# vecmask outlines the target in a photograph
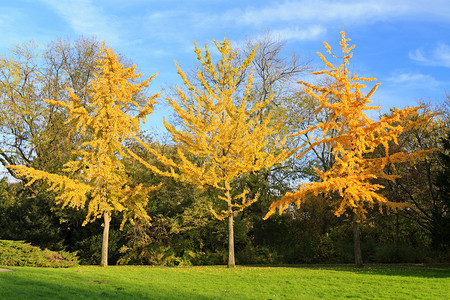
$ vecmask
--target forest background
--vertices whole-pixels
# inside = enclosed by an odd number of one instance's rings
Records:
[[[81,99],[87,96],[85,88],[92,76],[99,44],[95,39],[80,39],[72,43],[60,40],[48,44],[39,57],[32,45],[15,47],[8,58],[2,58],[2,113],[1,117],[3,141],[0,154],[2,165],[23,165],[58,174],[66,162],[71,159],[71,151],[82,137],[69,135],[70,128],[65,123],[67,112],[46,103],[44,99],[64,99],[68,96],[66,88],[72,89]],[[383,193],[391,202],[408,202],[408,207],[383,215],[376,206],[368,212],[368,216],[360,225],[363,254],[367,262],[431,262],[448,261],[449,221],[448,211],[449,169],[449,96],[442,104],[439,108],[426,103],[415,118],[433,111],[442,113],[421,126],[403,133],[393,151],[415,152],[419,150],[440,149],[421,162],[401,164],[387,171],[402,176],[394,183],[379,181],[384,186]],[[350,215],[337,218],[322,196],[311,197],[298,209],[292,207],[282,215],[262,220],[271,203],[287,192],[295,191],[299,183],[319,180],[312,167],[325,171],[334,160],[329,148],[324,147],[316,149],[300,160],[292,159],[273,167],[241,176],[233,183],[233,187],[246,187],[253,196],[259,193],[259,200],[235,216],[235,242],[237,263],[244,264],[304,263],[344,263],[353,261],[352,219]],[[180,265],[221,264],[227,260],[227,227],[210,213],[209,206],[216,198],[215,189],[198,189],[192,185],[156,175],[134,160],[124,160],[129,175],[137,185],[153,186],[163,183],[162,188],[148,194],[147,214],[153,218],[151,226],[138,220],[120,230],[121,218],[113,215],[111,221],[110,248],[110,263]],[[1,182],[0,198],[0,239],[24,240],[39,246],[57,250],[76,251],[84,264],[95,264],[99,262],[102,233],[101,220],[82,227],[86,212],[69,208],[61,209],[55,203],[55,194],[46,191],[42,182],[27,186],[4,178]],[[318,104],[295,84],[311,71],[311,66],[294,55],[283,56],[283,44],[268,38],[250,41],[239,50],[245,56],[258,44],[256,55],[251,66],[254,70],[255,84],[254,99],[265,99],[274,92],[270,108],[274,112],[282,134],[287,135],[326,120],[329,116],[315,113]],[[176,146],[166,138],[149,133],[140,136],[148,146],[176,160]],[[126,145],[156,166],[160,163],[139,144],[129,139]],[[300,136],[290,141],[292,148],[300,144],[308,137]],[[174,90],[169,86],[164,93],[174,96]],[[128,65],[133,64],[123,56],[121,61]],[[10,176],[24,179],[11,171]]]

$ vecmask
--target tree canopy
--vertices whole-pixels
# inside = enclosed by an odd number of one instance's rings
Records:
[[[178,98],[182,105],[172,98],[167,99],[170,104],[183,122],[182,128],[178,129],[165,121],[165,126],[179,147],[177,151],[179,162],[164,158],[148,146],[148,150],[156,154],[173,171],[162,173],[174,177],[180,180],[189,182],[202,188],[212,187],[221,192],[217,197],[226,203],[226,208],[218,212],[215,208],[210,208],[217,219],[229,218],[229,226],[230,244],[232,244],[233,231],[232,227],[234,214],[248,206],[257,200],[258,194],[252,199],[247,199],[248,190],[233,193],[231,184],[241,175],[267,168],[283,161],[291,155],[292,151],[284,148],[281,139],[271,139],[277,132],[277,128],[270,123],[270,114],[261,119],[260,113],[270,103],[272,96],[249,103],[253,79],[252,75],[248,76],[244,90],[241,95],[238,91],[238,86],[244,72],[251,63],[255,55],[256,48],[242,61],[236,62],[237,51],[233,50],[229,42],[226,38],[223,42],[213,41],[222,58],[215,65],[207,46],[204,55],[196,45],[195,52],[202,67],[196,72],[201,85],[197,87],[192,84],[182,70],[177,66],[178,72],[189,92],[187,93],[178,87]],[[234,249],[230,248],[230,255],[229,266],[234,266]],[[199,163],[192,162],[188,156],[199,158]],[[149,168],[156,169],[150,164]]]
[[[351,40],[346,38],[343,31],[341,44],[343,63],[337,68],[320,53],[318,54],[329,69],[311,73],[317,75],[326,74],[333,79],[332,85],[320,86],[301,81],[304,86],[304,91],[320,103],[316,113],[326,110],[330,116],[328,121],[312,126],[293,135],[299,135],[309,132],[313,133],[309,139],[314,139],[309,145],[305,143],[305,150],[298,156],[301,157],[319,145],[328,144],[335,161],[330,169],[323,172],[315,168],[320,181],[303,183],[297,192],[289,193],[271,205],[267,218],[277,209],[281,212],[287,208],[289,204],[294,203],[299,207],[303,199],[309,195],[316,195],[320,194],[331,195],[336,192],[340,195],[338,203],[333,203],[336,215],[340,215],[349,209],[361,217],[365,216],[367,206],[371,207],[377,203],[382,210],[383,205],[394,209],[402,204],[390,201],[378,191],[384,187],[371,181],[375,179],[382,178],[394,181],[398,176],[386,173],[384,168],[388,165],[421,158],[432,150],[425,150],[412,153],[399,152],[394,154],[390,153],[390,142],[397,143],[397,138],[402,132],[419,125],[436,115],[432,113],[402,125],[401,121],[407,116],[417,111],[419,107],[399,109],[377,121],[371,120],[363,111],[381,108],[369,106],[371,97],[380,84],[376,84],[366,95],[361,90],[367,86],[361,83],[376,80],[372,78],[367,78],[351,75],[348,69],[349,59],[354,55],[350,52],[354,47],[346,43]],[[384,148],[385,155],[381,157],[371,157],[367,155],[373,153],[380,146]],[[325,46],[329,54],[336,57],[331,51],[331,47],[325,42]],[[332,131],[337,134],[329,136]]]
[[[83,142],[74,152],[76,159],[66,163],[63,170],[66,175],[54,174],[24,166],[7,166],[19,174],[31,179],[28,186],[41,179],[48,181],[50,185],[48,189],[57,193],[57,200],[64,207],[82,208],[87,207],[86,223],[103,216],[105,220],[105,230],[107,230],[111,211],[123,212],[123,222],[137,218],[149,219],[145,209],[148,192],[160,186],[146,188],[141,184],[136,185],[130,181],[121,158],[128,156],[123,142],[132,135],[140,133],[140,123],[151,111],[158,94],[149,97],[146,105],[142,109],[133,97],[150,83],[155,76],[149,78],[137,84],[130,82],[142,76],[135,73],[136,66],[126,68],[119,62],[113,50],[103,45],[99,52],[99,57],[96,61],[97,65],[87,93],[87,102],[84,102],[70,89],[68,101],[46,100],[49,104],[63,107],[68,110],[69,119],[65,122],[72,125],[72,133],[87,137],[87,141]],[[107,266],[107,255],[102,255],[102,265]],[[135,115],[131,116],[132,110],[137,110]],[[108,240],[107,231],[103,241]]]

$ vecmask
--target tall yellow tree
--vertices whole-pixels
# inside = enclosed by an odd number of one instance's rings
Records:
[[[248,190],[238,191],[232,190],[233,181],[246,173],[268,168],[286,159],[291,154],[276,137],[277,129],[271,125],[270,115],[261,117],[260,113],[269,105],[272,96],[251,105],[249,103],[252,87],[253,76],[248,77],[242,92],[239,92],[239,84],[242,80],[244,72],[254,58],[256,48],[242,61],[236,59],[237,51],[233,51],[229,41],[225,38],[223,42],[214,41],[221,58],[215,65],[207,45],[204,54],[195,44],[195,52],[201,65],[197,70],[197,76],[201,85],[197,86],[191,83],[178,66],[178,72],[189,91],[185,92],[181,88],[177,89],[179,102],[172,98],[167,99],[183,123],[179,129],[165,122],[166,127],[179,147],[177,154],[179,159],[177,163],[159,154],[153,149],[141,143],[163,163],[170,168],[171,172],[163,172],[142,160],[140,161],[155,172],[191,183],[201,188],[212,187],[219,192],[218,198],[223,201],[225,209],[210,208],[215,217],[221,220],[228,218],[228,236],[229,248],[228,267],[235,267],[234,246],[234,218],[237,212],[241,211],[257,200],[258,194],[252,199],[247,199]],[[188,157],[196,157],[197,162],[190,161]]]
[[[315,169],[320,178],[320,182],[310,182],[302,184],[297,192],[287,194],[279,200],[272,204],[265,218],[267,218],[278,209],[281,214],[292,202],[300,207],[301,203],[310,196],[320,194],[329,198],[337,216],[349,211],[353,213],[354,221],[355,261],[357,266],[362,266],[362,258],[359,242],[359,219],[366,216],[367,208],[377,205],[381,211],[384,206],[393,210],[404,205],[390,201],[378,192],[383,186],[373,182],[374,179],[381,178],[394,181],[398,176],[386,174],[385,167],[400,162],[418,159],[425,156],[429,151],[422,151],[414,153],[398,153],[392,154],[389,147],[390,143],[397,143],[397,138],[402,132],[420,124],[431,118],[434,114],[429,114],[418,120],[405,123],[400,122],[407,116],[417,111],[419,107],[408,108],[396,110],[390,115],[382,118],[378,121],[372,121],[363,111],[381,108],[368,106],[371,97],[380,84],[376,84],[366,95],[361,90],[367,86],[361,83],[376,80],[372,78],[364,78],[357,75],[351,75],[348,69],[349,60],[352,56],[351,50],[355,47],[347,44],[350,40],[345,38],[345,33],[341,31],[342,64],[337,68],[320,53],[318,54],[329,69],[311,73],[317,75],[328,75],[332,80],[332,85],[318,86],[300,81],[305,86],[304,91],[319,102],[319,107],[316,112],[326,111],[330,117],[327,122],[317,124],[299,132],[293,136],[303,135],[310,132],[310,140],[305,142],[304,149],[298,157],[301,157],[311,150],[325,144],[331,149],[334,157],[334,164],[325,172]],[[378,147],[383,147],[385,156],[376,158],[370,154]],[[329,54],[337,58],[331,51],[331,47],[325,42],[325,46]]]
[[[123,145],[124,140],[140,133],[140,124],[151,111],[159,94],[149,97],[147,103],[142,107],[136,101],[136,97],[144,88],[148,87],[155,75],[139,83],[135,83],[142,74],[135,74],[136,66],[126,68],[121,64],[113,50],[102,45],[93,78],[87,91],[87,102],[82,101],[73,90],[69,90],[70,96],[67,102],[52,100],[45,100],[49,104],[66,108],[70,117],[67,121],[73,128],[72,133],[86,137],[87,141],[81,144],[74,153],[78,159],[65,163],[63,171],[68,175],[57,175],[23,166],[8,166],[18,174],[31,179],[28,184],[32,184],[38,180],[44,180],[48,182],[48,189],[57,193],[57,200],[64,207],[83,208],[87,206],[87,216],[83,225],[103,216],[104,222],[101,263],[102,267],[108,265],[108,250],[109,228],[111,212],[123,212],[123,220],[122,225],[128,220],[133,221],[134,217],[149,220],[145,208],[147,201],[147,193],[159,187],[146,188],[141,185],[134,185],[128,176],[121,159],[130,155]]]

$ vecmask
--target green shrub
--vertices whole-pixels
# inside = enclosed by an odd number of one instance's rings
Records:
[[[190,255],[190,261],[194,266],[197,265],[221,265],[226,264],[228,258],[228,254],[227,249],[217,249],[214,251],[208,250],[205,252],[200,251],[196,252],[192,252]]]
[[[393,243],[387,244],[382,244],[378,246],[375,250],[375,262],[380,263],[414,263],[422,261],[418,256],[419,252],[413,247],[409,245],[397,245]]]
[[[78,259],[75,253],[71,253],[63,251],[55,252],[47,249],[43,250],[28,243],[22,241],[0,240],[0,265],[13,266],[22,266],[45,267],[70,267],[78,265]]]
[[[277,253],[264,246],[256,246],[256,247],[251,244],[247,244],[245,248],[237,253],[237,260],[239,264],[249,264],[253,265],[258,264],[262,264],[266,265],[279,263],[279,261]]]
[[[331,262],[336,262],[336,250],[332,240],[328,235],[322,235],[317,238],[314,242],[314,258],[316,262],[324,262],[328,263]]]
[[[150,244],[143,248],[141,248],[139,252],[124,245],[120,250],[122,257],[116,262],[120,265],[151,265],[170,266],[174,266],[179,264],[179,260],[174,254],[170,247],[155,245]]]

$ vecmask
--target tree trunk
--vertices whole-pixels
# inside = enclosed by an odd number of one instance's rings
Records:
[[[355,212],[353,216],[354,234],[354,251],[355,263],[356,267],[360,268],[363,267],[362,252],[361,253],[360,240],[360,236],[359,227],[358,216]]]
[[[233,214],[231,204],[229,204],[228,207],[229,216],[228,217],[228,234],[229,232],[228,239],[229,244],[228,257],[228,268],[234,268],[235,266],[234,244],[234,225]]]
[[[105,211],[104,214],[104,225],[103,236],[102,245],[101,262],[101,266],[103,267],[107,267],[108,265],[108,252],[109,236],[110,216],[110,211]]]
[[[397,212],[395,213],[396,217],[396,223],[395,227],[396,225],[395,238],[395,242],[396,250],[398,250],[399,246],[399,236],[400,232],[399,223],[399,213]]]

